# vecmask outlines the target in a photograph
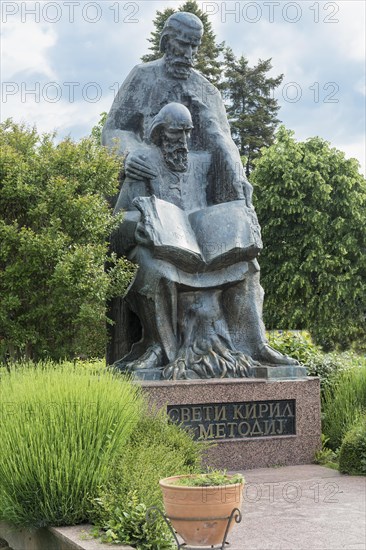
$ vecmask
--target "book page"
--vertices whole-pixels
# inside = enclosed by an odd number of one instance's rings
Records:
[[[262,248],[259,225],[254,210],[248,208],[244,200],[239,200],[215,205],[189,214],[189,220],[201,249],[201,253],[206,262],[217,268],[224,267],[240,261],[253,259]]]
[[[154,252],[155,256],[177,264],[180,268],[197,266],[198,264],[203,262],[197,241],[186,214],[182,209],[171,203],[162,200],[153,195],[150,197],[140,197],[134,200],[134,205],[142,212],[142,220],[153,240]]]

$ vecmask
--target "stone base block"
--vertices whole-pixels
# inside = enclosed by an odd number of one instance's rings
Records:
[[[307,378],[307,371],[305,367],[298,365],[279,365],[275,366],[265,365],[261,365],[252,367],[251,378],[260,379],[305,379]],[[162,380],[163,378],[163,368],[146,368],[142,369],[138,369],[131,374],[132,379],[136,381],[143,380],[141,381]]]
[[[223,379],[157,382],[153,381],[141,381],[140,385],[150,402],[158,407],[166,409],[173,421],[180,422],[194,430],[196,437],[213,441],[214,445],[207,453],[206,461],[209,466],[234,470],[244,470],[271,466],[305,464],[313,462],[315,451],[321,448],[320,396],[319,379],[315,377],[299,380],[241,379]]]
[[[298,365],[282,365],[276,366],[264,365],[253,367],[252,377],[258,379],[271,379],[275,380],[284,379],[307,379],[307,371],[305,367]]]

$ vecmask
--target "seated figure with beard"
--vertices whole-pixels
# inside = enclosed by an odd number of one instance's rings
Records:
[[[251,376],[253,367],[260,365],[244,350],[237,349],[231,336],[227,312],[233,312],[248,271],[248,258],[253,260],[261,248],[259,227],[253,208],[249,208],[244,200],[232,201],[218,205],[210,204],[208,190],[212,185],[213,170],[212,155],[206,152],[188,152],[188,143],[193,126],[191,114],[184,105],[172,102],[163,107],[153,120],[148,135],[148,140],[142,153],[144,160],[154,173],[153,177],[137,179],[126,177],[115,207],[115,215],[122,210],[126,213],[123,222],[112,238],[113,248],[139,265],[138,272],[125,297],[127,305],[136,315],[142,326],[142,338],[133,344],[130,352],[114,365],[122,370],[135,373],[140,369],[155,369],[160,377],[168,379]],[[247,228],[253,242],[249,250],[238,242]],[[226,245],[216,253],[212,248],[212,229],[216,234],[216,241]],[[202,257],[196,245],[196,236],[203,243]],[[218,224],[215,228],[209,226],[217,220]]]

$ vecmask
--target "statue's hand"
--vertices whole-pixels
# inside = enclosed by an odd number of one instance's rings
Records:
[[[146,156],[141,152],[131,152],[126,156],[124,168],[126,176],[136,180],[147,179],[151,179],[157,176],[156,172],[150,167]]]

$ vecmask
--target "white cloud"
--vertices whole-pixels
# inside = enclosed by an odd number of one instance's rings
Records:
[[[324,34],[326,38],[331,37],[332,45],[334,48],[334,55],[338,57],[355,61],[365,61],[366,56],[365,37],[366,13],[366,3],[361,0],[343,0],[338,2],[330,3],[339,6],[339,11],[334,17],[338,19],[338,23],[333,24],[323,25],[324,29]]]
[[[355,83],[354,88],[354,90],[358,93],[364,96],[366,96],[366,81],[365,76],[361,78]]]
[[[273,74],[283,73],[287,75],[291,74],[291,78],[297,80],[304,76],[304,68],[302,65],[302,61],[308,54],[307,38],[305,34],[300,32],[295,26],[282,23],[274,25],[264,20],[255,25],[255,31],[245,36],[242,42],[240,52],[237,43],[234,49],[238,55],[244,54],[248,58],[251,65],[257,64],[258,59],[265,59],[272,58],[272,62],[276,69]],[[230,37],[226,39],[230,44]]]
[[[52,80],[56,79],[56,73],[49,63],[48,56],[49,49],[55,45],[57,41],[57,35],[54,28],[46,25],[30,21],[25,24],[18,20],[10,20],[3,24],[2,51],[2,74],[3,80],[11,80],[18,73],[23,72],[27,74],[34,73],[41,74]]]
[[[72,132],[71,129],[77,127],[85,129],[79,136],[70,136],[78,138],[88,134],[93,126],[98,122],[100,113],[109,110],[111,103],[111,96],[102,97],[100,101],[94,103],[82,100],[71,102],[61,98],[58,102],[54,103],[45,101],[42,97],[30,97],[27,101],[22,103],[21,112],[19,109],[19,99],[16,95],[8,97],[6,108],[6,117],[11,117],[16,121],[21,121],[31,125],[35,124],[39,133],[57,132],[60,138]],[[65,88],[63,92],[65,96]]]
[[[355,142],[347,143],[332,143],[333,146],[340,150],[344,152],[347,158],[355,158],[359,161],[360,165],[360,171],[366,178],[366,142],[365,137],[359,139],[359,141]]]

